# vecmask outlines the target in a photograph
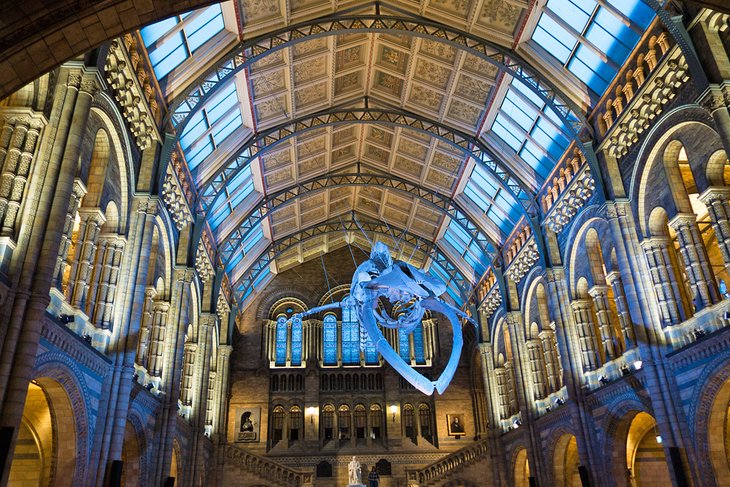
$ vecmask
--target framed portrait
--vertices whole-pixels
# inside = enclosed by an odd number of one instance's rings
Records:
[[[463,414],[446,414],[447,424],[447,434],[450,436],[455,436],[457,437],[466,435],[464,423],[464,419]]]
[[[260,437],[260,417],[261,407],[256,407],[254,408],[237,408],[236,410],[234,437],[234,442],[258,442]]]

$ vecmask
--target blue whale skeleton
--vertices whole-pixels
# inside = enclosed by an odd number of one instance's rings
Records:
[[[296,314],[291,318],[300,320],[312,315],[338,308],[350,307],[355,310],[360,324],[360,348],[364,351],[368,336],[380,355],[413,386],[429,396],[435,390],[442,394],[450,383],[457,368],[463,344],[460,317],[476,326],[473,319],[458,309],[439,298],[447,290],[444,283],[407,263],[392,259],[389,248],[379,240],[372,247],[370,258],[356,268],[350,288],[350,295],[342,301],[321,306]],[[442,313],[450,322],[453,330],[453,346],[450,358],[438,379],[434,381],[429,380],[406,363],[391,346],[383,335],[378,325],[386,328],[397,329],[409,334],[420,324],[426,310]],[[394,318],[382,312],[379,305],[381,297],[386,299],[394,306],[398,304],[398,316]]]

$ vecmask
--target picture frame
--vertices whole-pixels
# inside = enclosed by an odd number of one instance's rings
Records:
[[[460,413],[458,414],[446,414],[447,426],[447,432],[448,436],[453,436],[458,437],[466,435],[464,420],[464,415]]]
[[[235,408],[235,417],[234,442],[238,443],[243,442],[258,442],[260,439],[260,423],[261,407]]]

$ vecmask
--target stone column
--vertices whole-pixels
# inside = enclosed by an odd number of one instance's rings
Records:
[[[562,372],[560,366],[560,361],[555,338],[555,332],[550,329],[544,329],[539,333],[539,338],[542,344],[542,349],[544,354],[545,366],[547,374],[548,393],[557,392],[562,386]]]
[[[59,252],[54,271],[53,283],[59,290],[63,290],[62,287],[63,277],[68,264],[67,262],[72,244],[72,237],[75,219],[82,198],[88,192],[81,179],[75,178],[73,188],[67,214],[64,221],[64,225]]]
[[[544,360],[542,345],[539,339],[526,340],[526,344],[528,355],[529,365],[533,386],[533,399],[537,400],[547,397],[548,393]]]
[[[618,354],[612,331],[613,327],[611,321],[611,312],[608,297],[608,286],[596,285],[589,290],[589,295],[592,297],[594,308],[596,312],[597,321],[601,342],[601,350],[604,358],[604,362],[612,361]]]
[[[73,306],[80,309],[85,306],[88,296],[88,292],[94,266],[97,246],[97,241],[101,227],[106,220],[104,216],[98,208],[90,209],[82,208],[78,210],[81,221],[79,233],[79,241],[72,273],[72,282],[70,286],[69,302]]]
[[[0,142],[5,149],[5,155],[1,170],[0,177],[0,236],[14,237],[14,230],[17,216],[21,206],[22,200],[42,127],[39,121],[33,121],[27,116],[15,118],[15,125],[12,130],[12,134],[7,144]]]
[[[148,287],[145,292],[145,300],[137,347],[136,362],[141,366],[147,369],[149,363],[148,358],[149,344],[151,331],[153,324],[153,308],[154,298],[157,294],[155,289],[152,287]]]
[[[28,191],[27,218],[22,219],[16,250],[10,260],[8,272],[17,277],[12,293],[4,304],[0,318],[0,342],[2,346],[0,353],[0,426],[12,428],[13,438],[8,449],[13,452],[14,443],[22,416],[29,382],[32,376],[42,325],[50,299],[49,292],[59,249],[65,214],[68,210],[75,172],[90,111],[91,101],[98,87],[94,74],[82,74],[80,70],[71,70],[63,66],[60,71],[59,82],[54,94],[55,100],[52,110],[54,135],[53,142],[42,141],[49,147],[37,169],[44,177]],[[7,482],[9,467],[0,472],[0,484]]]
[[[100,301],[103,303],[100,309],[101,313],[100,327],[109,331],[112,327],[113,313],[116,290],[119,279],[120,268],[124,252],[125,245],[123,239],[115,239],[114,243],[110,245],[107,252],[110,256],[108,268],[108,272],[105,276],[100,294]]]
[[[495,367],[494,373],[497,389],[497,396],[499,400],[499,419],[506,419],[511,416],[511,396],[510,383],[507,369],[504,367]]]
[[[730,111],[728,108],[730,105],[730,95],[726,87],[716,85],[708,89],[705,93],[704,99],[700,102],[711,114],[726,153],[730,156]]]
[[[220,386],[218,390],[218,413],[214,425],[215,430],[222,434],[227,430],[228,404],[228,394],[230,370],[230,358],[233,348],[229,345],[220,345],[218,351],[219,357],[218,374]],[[224,437],[221,441],[225,441]]]
[[[613,271],[606,276],[607,283],[611,286],[613,293],[615,302],[624,344],[624,351],[633,348],[636,344],[636,339],[630,313],[629,313],[621,275],[618,271]]]
[[[165,346],[165,336],[169,307],[169,303],[162,301],[155,301],[153,304],[153,318],[150,338],[150,343],[148,365],[148,371],[152,377],[162,378],[163,364],[163,357]]]
[[[710,187],[700,195],[700,201],[706,205],[720,250],[724,260],[726,268],[730,269],[730,187]]]
[[[597,345],[595,335],[595,326],[593,320],[593,312],[591,308],[591,301],[587,299],[578,299],[571,302],[579,341],[583,367],[585,371],[595,370],[600,366],[597,354]]]
[[[644,251],[657,300],[661,316],[663,327],[680,323],[684,319],[681,310],[681,297],[678,285],[672,271],[669,249],[670,241],[665,237],[654,237],[642,241],[641,245]]]
[[[715,279],[698,225],[694,214],[677,214],[668,224],[675,229],[679,243],[679,249],[684,261],[687,275],[694,296],[692,298],[697,311],[718,302],[720,298]]]
[[[189,339],[184,346],[183,365],[182,380],[180,397],[183,405],[189,407],[192,405],[193,380],[194,364],[197,347],[197,343]]]

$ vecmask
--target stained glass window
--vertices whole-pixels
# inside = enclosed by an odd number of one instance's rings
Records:
[[[323,347],[324,365],[337,365],[337,324],[336,317],[331,314],[324,316],[323,329]]]
[[[422,365],[426,364],[424,351],[423,330],[423,324],[421,323],[414,329],[413,334],[414,349],[414,353],[416,364]]]
[[[375,345],[372,339],[368,334],[366,339],[365,356],[365,363],[368,365],[377,365],[379,362],[378,353],[376,349]]]
[[[286,317],[282,316],[277,319],[276,330],[275,355],[275,365],[286,365],[287,341],[287,321]]]
[[[297,366],[301,365],[302,355],[302,322],[300,318],[293,318],[291,328],[292,328],[291,337],[291,366]]]
[[[347,306],[342,308],[342,361],[344,365],[358,365],[360,362],[360,351],[359,344],[360,340],[359,331],[359,325],[355,311],[352,307]]]
[[[406,363],[410,363],[410,352],[409,335],[405,333],[405,331],[401,329],[398,329],[399,349],[399,355]]]

